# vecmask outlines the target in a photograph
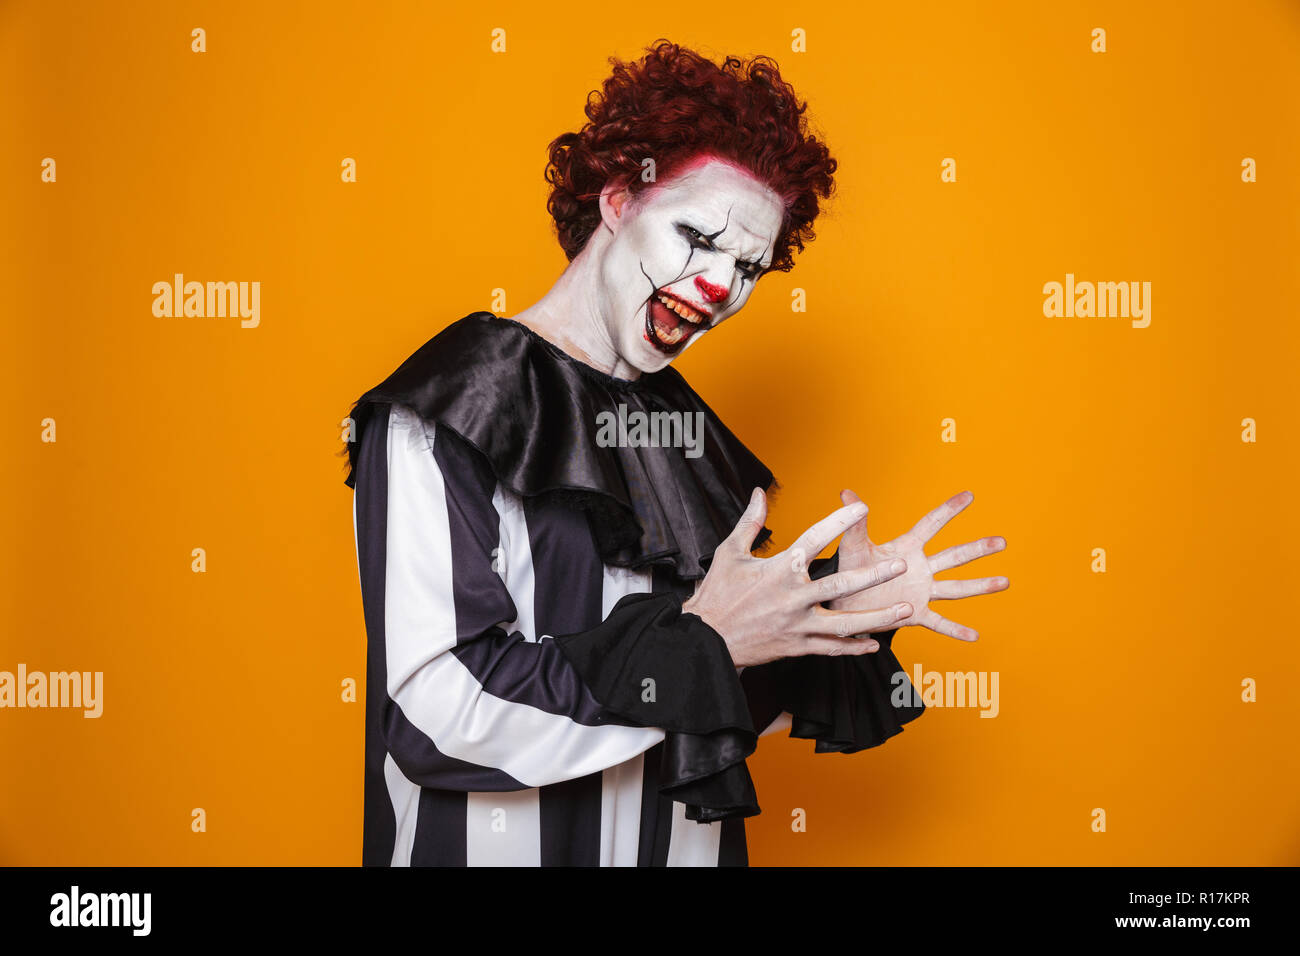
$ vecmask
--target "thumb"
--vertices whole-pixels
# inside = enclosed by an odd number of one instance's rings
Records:
[[[726,543],[734,549],[748,555],[752,548],[754,540],[762,529],[767,515],[767,504],[765,494],[761,488],[755,488],[746,509],[738,520]]]

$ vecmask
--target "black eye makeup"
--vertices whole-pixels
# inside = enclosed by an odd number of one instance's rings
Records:
[[[711,250],[714,248],[712,241],[706,236],[698,230],[686,223],[677,223],[677,230],[685,237],[692,248]]]
[[[686,223],[680,222],[675,225],[680,234],[685,238],[692,248],[711,251],[716,250],[711,238],[694,227]],[[752,281],[757,279],[765,270],[760,263],[741,260],[736,260],[736,270],[744,278]]]

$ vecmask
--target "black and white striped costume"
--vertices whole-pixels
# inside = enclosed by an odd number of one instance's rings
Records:
[[[899,669],[883,633],[881,651],[864,659],[798,659],[735,672],[720,635],[679,606],[703,574],[713,549],[732,527],[754,485],[770,486],[772,478],[671,369],[630,383],[604,376],[556,349],[519,324],[477,312],[445,329],[354,406],[355,440],[349,447],[356,541],[368,638],[364,863],[368,865],[742,865],[747,862],[743,817],[759,811],[745,763],[760,731],[792,713],[792,735],[817,739],[817,750],[853,751],[880,743],[920,711],[889,706],[889,677]],[[599,448],[594,441],[595,413],[620,402],[646,408],[707,411],[706,455],[690,462],[679,448]]]

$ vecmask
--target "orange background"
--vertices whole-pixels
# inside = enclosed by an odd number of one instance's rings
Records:
[[[1281,2],[792,4],[606,4],[563,15],[538,4],[0,2],[0,228],[7,425],[0,670],[104,670],[106,712],[0,710],[0,862],[26,864],[359,863],[364,705],[340,701],[340,681],[364,678],[364,628],[338,427],[351,402],[435,332],[506,290],[508,316],[539,298],[565,264],[545,210],[545,145],[582,122],[584,96],[606,76],[608,55],[634,56],[659,35],[710,52],[776,56],[840,161],[839,194],[793,273],[767,276],[744,312],[683,357],[678,367],[784,484],[769,524],[785,544],[852,486],[870,503],[875,539],[891,539],[948,496],[969,487],[976,501],[933,541],[933,550],[994,533],[1009,539],[1006,553],[945,576],[1008,574],[1009,592],[935,607],[982,632],[974,646],[907,628],[895,645],[907,669],[999,671],[1001,715],[935,708],[882,748],[850,757],[812,754],[811,742],[766,737],[751,763],[764,813],[748,823],[753,864],[1294,864],[1300,862],[1297,636],[1293,622],[1300,214],[1300,4]],[[200,281],[261,281],[262,321],[153,317],[151,285],[178,272]],[[1044,318],[1042,286],[1070,272],[1080,279],[1152,282],[1153,320]],[[790,314],[792,288],[807,289],[809,312]],[[491,28],[506,28],[508,53],[490,53]],[[1109,52],[1090,53],[1092,28],[1107,29]],[[1259,421],[1259,443],[1240,441],[1242,418]],[[358,183],[340,182],[342,158],[357,158]],[[958,182],[940,183],[942,158],[957,159]],[[58,443],[39,441],[44,417],[58,420]],[[807,30],[808,53],[789,52],[793,28]],[[1240,181],[1244,156],[1258,160],[1258,183]],[[190,832],[191,808],[207,810],[207,833]],[[57,159],[57,183],[40,182],[42,158]],[[808,811],[807,833],[790,832],[792,808]],[[1239,700],[1244,677],[1258,681],[1258,703]],[[207,53],[190,52],[194,26],[207,29]],[[193,547],[207,549],[207,573],[190,571]],[[945,417],[957,419],[957,443],[939,441]],[[1091,832],[1092,808],[1107,810],[1107,833]],[[1090,571],[1095,547],[1107,549],[1108,573]]]

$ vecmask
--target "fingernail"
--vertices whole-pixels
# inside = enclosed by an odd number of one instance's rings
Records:
[[[867,640],[866,645],[868,652],[874,652],[879,649],[879,645],[877,641],[873,640]]]
[[[906,603],[899,603],[895,608],[897,620],[909,616],[912,612],[912,608],[910,604]]]
[[[892,573],[897,574],[903,573],[906,569],[906,565],[904,561],[900,559],[898,559],[891,562],[890,569]]]

